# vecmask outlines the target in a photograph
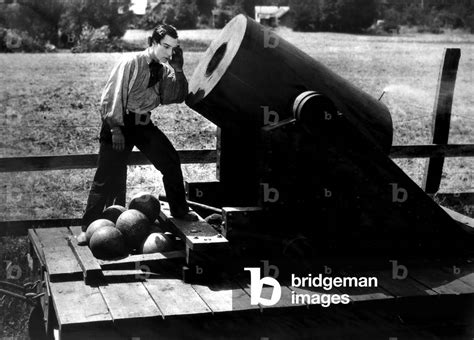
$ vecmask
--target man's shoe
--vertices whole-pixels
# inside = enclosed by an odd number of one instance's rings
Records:
[[[85,232],[80,232],[82,233],[77,236],[76,237],[78,244],[78,245],[82,246],[87,245],[87,241],[86,234]]]
[[[182,215],[174,216],[173,217],[180,220],[192,222],[194,221],[198,221],[199,220],[199,216],[193,211],[188,211],[188,212]]]

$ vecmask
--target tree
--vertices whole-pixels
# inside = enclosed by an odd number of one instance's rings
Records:
[[[198,17],[198,11],[196,3],[196,0],[173,0],[168,2],[162,3],[156,6],[152,11],[147,13],[140,21],[137,25],[143,29],[151,29],[162,23],[173,25],[178,29],[192,29],[196,28]]]
[[[11,4],[2,9],[1,18],[2,24],[9,28],[16,29],[28,32],[29,35],[35,39],[44,41],[48,40],[54,44],[57,44],[59,21],[64,8],[63,2],[59,0],[32,0],[23,2]]]
[[[123,14],[118,14],[119,7],[119,3],[112,3],[108,0],[102,0],[86,1],[76,0],[69,3],[61,16],[60,24],[60,28],[63,34],[67,35],[72,40],[77,39],[85,26],[90,26],[93,28],[98,28],[107,25],[109,29],[109,38],[120,37],[124,34],[128,27],[127,27],[132,18],[132,13],[128,10],[129,0],[122,6],[126,9]]]
[[[249,16],[249,17],[254,18],[255,16],[255,10],[256,0],[239,0],[237,1],[236,2],[236,7],[237,5],[240,9],[241,13],[243,13]]]
[[[321,4],[320,13],[320,19],[321,29],[325,31],[339,31],[339,23],[341,20],[339,10],[340,6],[338,1],[325,1]]]
[[[339,0],[335,1],[322,1],[320,12],[320,21],[322,30],[341,32],[359,32],[368,27],[372,24],[376,17],[377,6],[375,0]]]
[[[200,15],[212,16],[212,11],[216,4],[215,0],[196,0],[196,3],[197,9]]]
[[[196,0],[177,0],[176,7],[176,11],[175,24],[176,28],[181,29],[192,29],[196,28],[197,21],[198,15],[198,11],[196,3]]]
[[[373,23],[376,17],[376,4],[374,0],[338,0],[339,8],[339,15],[340,21],[338,26],[340,31],[347,32],[359,32],[368,27]]]
[[[294,29],[297,31],[314,31],[320,28],[320,21],[319,17],[320,15],[319,2],[312,0],[290,0],[289,4],[290,10],[293,14],[294,20]]]

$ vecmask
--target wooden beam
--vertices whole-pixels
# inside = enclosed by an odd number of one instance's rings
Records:
[[[45,170],[58,170],[73,169],[96,168],[98,154],[80,154],[77,155],[43,156],[11,157],[9,158],[0,158],[0,172],[38,171]],[[205,163],[216,163],[216,150],[178,150],[182,164]],[[147,158],[140,152],[132,152],[129,158],[128,165],[144,165],[151,164]]]
[[[392,146],[390,153],[390,158],[419,158],[442,157],[474,157],[474,144],[442,145],[431,144],[427,145],[396,145]]]
[[[33,228],[50,228],[65,227],[73,225],[81,225],[83,219],[45,219],[43,220],[24,220],[2,221],[0,223],[0,237],[5,236],[24,236],[28,234],[28,229]]]
[[[67,240],[69,245],[77,260],[77,261],[83,272],[83,277],[86,284],[96,283],[99,279],[103,278],[102,269],[96,258],[94,256],[89,248],[85,246],[79,246],[77,241],[74,236],[67,237]]]
[[[452,104],[458,66],[461,53],[459,48],[446,49],[439,77],[433,117],[433,144],[447,144],[449,135]],[[427,193],[436,193],[439,189],[444,161],[444,157],[440,157],[431,157],[426,164],[425,169],[422,187]]]

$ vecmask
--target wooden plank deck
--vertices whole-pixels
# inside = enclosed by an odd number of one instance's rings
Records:
[[[116,282],[107,284],[99,285],[99,289],[114,321],[119,320],[127,320],[140,318],[159,317],[163,316],[159,308],[149,294],[148,291],[141,282]]]
[[[103,298],[99,288],[85,285],[83,281],[70,281],[66,282],[51,282],[50,286],[57,317],[61,327],[67,327],[71,325],[81,325],[99,322],[111,322],[112,318],[107,305]]]
[[[209,313],[212,311],[209,307],[191,285],[184,283],[181,279],[169,278],[165,280],[158,278],[151,278],[142,283],[155,303],[159,308],[165,318],[182,315],[192,315]]]
[[[212,313],[214,314],[222,312],[229,312],[247,310],[254,310],[259,308],[250,304],[250,297],[241,287],[236,281],[222,280],[221,282],[208,284],[192,284],[193,288],[201,298],[209,307]]]
[[[47,229],[37,229],[31,230],[30,234],[36,235],[33,242],[34,248],[42,248],[42,253],[40,256],[44,258],[44,264],[49,275],[49,279],[53,282],[63,280],[69,277],[80,278],[82,275],[82,270],[77,261],[76,257],[67,243],[66,238],[72,235],[67,228],[49,228]],[[36,244],[38,241],[40,244]]]
[[[274,335],[271,327],[276,327],[296,336],[303,330],[296,330],[298,322],[304,320],[303,325],[319,327],[318,336],[327,335],[328,339],[337,334],[349,336],[347,327],[356,329],[362,323],[374,334],[376,328],[383,334],[412,334],[410,327],[405,327],[402,333],[397,333],[375,312],[371,314],[374,319],[380,318],[380,324],[372,324],[366,320],[362,312],[357,315],[352,312],[360,306],[384,306],[383,310],[391,310],[397,301],[408,301],[412,298],[416,299],[417,306],[433,303],[430,297],[464,297],[469,300],[474,296],[474,264],[465,259],[455,262],[454,268],[451,262],[434,262],[429,266],[408,266],[408,276],[401,280],[394,277],[392,271],[387,267],[370,270],[365,265],[363,269],[342,266],[333,272],[332,276],[377,277],[379,285],[370,289],[362,288],[340,287],[327,291],[319,287],[292,287],[289,282],[281,282],[282,298],[275,306],[250,305],[249,272],[243,272],[239,277],[226,277],[214,282],[187,284],[180,279],[180,267],[168,262],[165,266],[158,266],[154,274],[143,272],[136,268],[124,270],[122,266],[108,266],[107,260],[89,264],[94,268],[101,267],[104,274],[94,285],[86,284],[82,275],[83,271],[66,239],[79,232],[76,227],[66,228],[53,228],[30,231],[33,250],[40,253],[44,268],[56,276],[56,280],[51,280],[48,284],[60,331],[67,338],[80,338],[81,328],[103,330],[112,337],[123,335],[130,337],[143,331],[156,332],[162,331],[168,334],[184,334],[182,327],[192,327],[225,323],[214,335],[229,329],[241,320],[247,327],[235,334],[259,332],[254,323],[260,323],[264,334]],[[292,298],[292,294],[307,294],[311,296],[326,294],[349,294],[351,304],[326,307],[315,304],[296,304]],[[269,299],[273,288],[264,285],[261,296]],[[85,256],[88,248],[83,248],[79,251]],[[335,331],[342,322],[344,330]],[[205,336],[201,328],[197,336]],[[59,277],[61,267],[66,271]],[[172,333],[171,325],[178,328]],[[316,331],[308,328],[309,335]],[[292,317],[294,324],[289,324]]]

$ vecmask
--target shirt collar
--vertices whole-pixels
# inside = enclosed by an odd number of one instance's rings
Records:
[[[148,66],[153,60],[151,56],[151,52],[150,48],[147,48],[145,51],[145,55]]]

